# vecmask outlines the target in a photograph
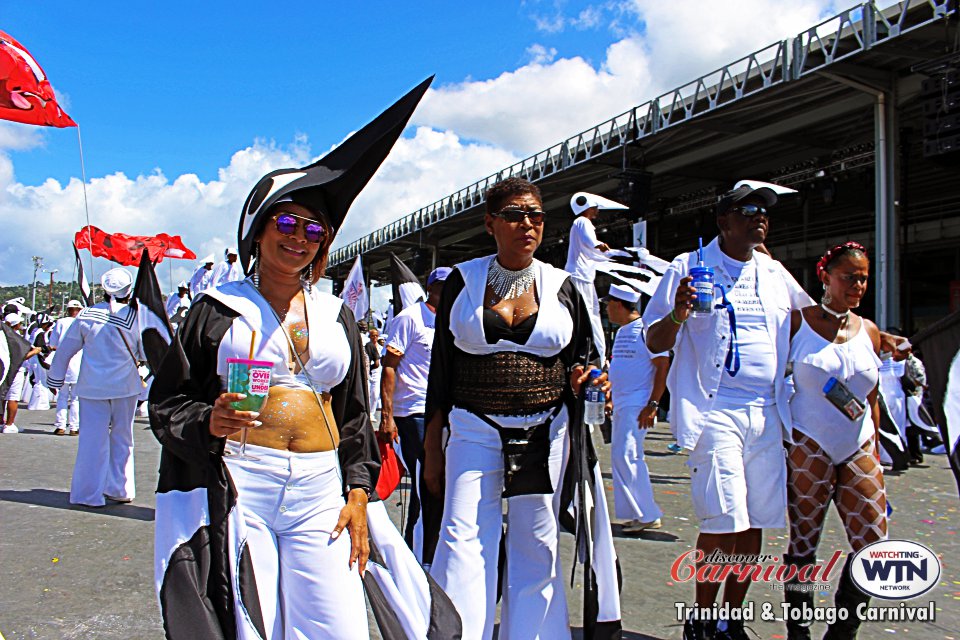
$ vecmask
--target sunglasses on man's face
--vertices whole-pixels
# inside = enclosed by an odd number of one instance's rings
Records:
[[[304,238],[311,243],[321,243],[325,238],[327,233],[326,228],[315,220],[288,213],[281,213],[275,217],[276,227],[279,232],[284,235],[291,236],[295,235],[298,225],[303,224]]]
[[[732,210],[738,213],[742,216],[749,218],[759,215],[769,216],[768,215],[767,209],[759,205],[748,204],[735,207]]]
[[[525,218],[529,218],[530,222],[535,225],[543,224],[545,212],[541,210],[527,210],[516,207],[508,207],[492,214],[493,215],[511,223],[521,223]]]

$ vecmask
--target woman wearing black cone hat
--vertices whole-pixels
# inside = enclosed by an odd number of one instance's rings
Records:
[[[163,446],[157,499],[156,576],[166,635],[171,638],[367,638],[369,634],[361,581],[369,555],[367,502],[378,478],[380,462],[375,437],[367,415],[361,341],[352,312],[341,300],[313,286],[323,273],[330,245],[354,199],[386,157],[429,84],[427,80],[317,163],[302,168],[274,171],[260,180],[244,204],[238,236],[239,258],[247,277],[206,292],[195,301],[158,375],[151,396],[151,426]],[[234,410],[230,405],[244,396],[226,392],[228,358],[266,361],[272,370],[267,403],[258,413]],[[247,432],[246,459],[236,442],[245,428]]]

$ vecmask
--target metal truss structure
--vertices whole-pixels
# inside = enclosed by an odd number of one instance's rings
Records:
[[[952,0],[903,0],[882,11],[874,1],[860,4],[814,26],[791,38],[776,42],[550,147],[410,214],[332,252],[330,266],[348,263],[357,255],[388,244],[483,204],[486,190],[501,179],[516,176],[535,182],[554,175],[729,105],[777,85],[792,82],[821,71],[833,64],[911,31],[943,19],[955,11]]]

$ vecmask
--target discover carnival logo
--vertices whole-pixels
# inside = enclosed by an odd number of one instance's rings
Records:
[[[938,583],[941,572],[941,565],[938,556],[929,548],[921,544],[906,540],[886,540],[873,543],[863,548],[853,556],[851,567],[851,579],[864,593],[881,599],[896,600],[912,598],[922,595],[931,589]]]

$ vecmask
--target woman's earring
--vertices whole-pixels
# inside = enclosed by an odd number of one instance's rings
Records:
[[[313,262],[308,267],[306,271],[306,279],[305,286],[307,293],[312,293],[313,275]]]
[[[832,297],[829,292],[827,288],[826,284],[823,285],[824,293],[822,299],[822,304],[829,305],[832,301]]]
[[[259,290],[260,282],[259,243],[255,243],[253,250],[254,269],[253,278],[252,278],[254,286]]]

